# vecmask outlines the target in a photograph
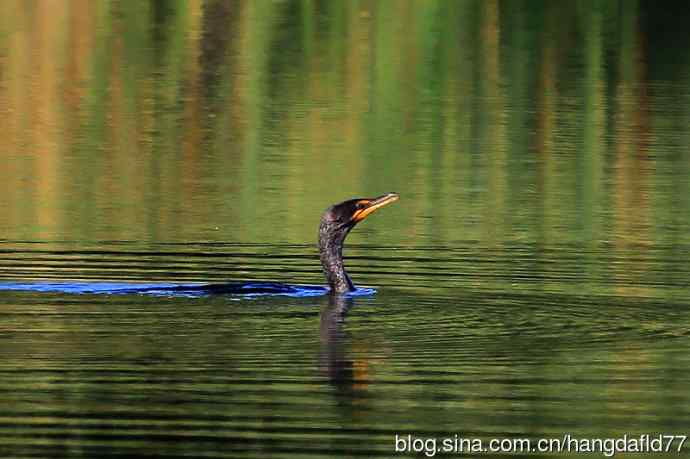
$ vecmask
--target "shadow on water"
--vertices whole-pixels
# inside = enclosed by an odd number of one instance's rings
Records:
[[[330,296],[327,304],[322,309],[320,315],[320,332],[321,352],[319,360],[319,366],[321,371],[326,374],[339,395],[345,397],[353,396],[355,389],[355,379],[352,360],[348,358],[347,344],[350,338],[344,329],[345,317],[354,304],[353,299],[340,296]]]
[[[319,330],[320,334],[319,371],[328,378],[328,383],[332,386],[335,403],[337,410],[343,418],[355,421],[371,411],[369,404],[371,397],[368,390],[370,382],[368,375],[361,367],[366,366],[354,356],[352,350],[354,343],[353,335],[346,329],[346,317],[356,304],[356,300],[352,296],[330,295],[327,303],[321,308]],[[344,452],[349,450],[347,442],[341,445],[333,445],[342,448]]]

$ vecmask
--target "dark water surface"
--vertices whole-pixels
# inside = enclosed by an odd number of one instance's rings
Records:
[[[397,457],[395,435],[441,441],[446,438],[498,439],[593,438],[690,434],[690,53],[686,7],[642,2],[413,1],[387,2],[238,1],[120,2],[75,0],[71,2],[13,2],[0,17],[0,453],[0,457]],[[356,297],[168,294],[166,286],[249,281],[323,285],[315,242],[319,216],[328,205],[355,196],[377,196],[391,190],[402,198],[355,227],[345,246],[346,265],[356,285],[371,289]],[[653,457],[685,457],[690,441],[679,455],[675,438],[670,451]],[[537,451],[518,451],[515,457],[535,457]],[[491,451],[469,457],[505,457]]]
[[[324,296],[307,298],[214,296],[202,297],[46,293],[3,291],[0,378],[4,407],[0,419],[3,456],[97,456],[147,454],[174,457],[270,457],[393,456],[395,434],[413,434],[424,437],[531,438],[572,436],[597,437],[664,432],[684,435],[690,422],[689,300],[683,280],[688,278],[688,258],[672,258],[663,250],[633,248],[614,255],[609,250],[589,251],[587,263],[567,262],[578,248],[570,246],[545,251],[525,246],[498,251],[487,247],[390,248],[353,246],[347,251],[355,280],[378,287],[376,295],[337,299]],[[303,271],[318,279],[317,261],[309,247],[270,247],[222,245],[223,274],[217,272],[218,257],[196,244],[137,255],[143,249],[126,243],[102,244],[98,255],[63,245],[4,243],[2,265],[4,277],[18,269],[52,269],[52,278],[117,279],[133,282],[157,276],[173,279],[255,276],[278,279]],[[615,265],[637,260],[624,270]],[[407,273],[399,267],[413,263]]]

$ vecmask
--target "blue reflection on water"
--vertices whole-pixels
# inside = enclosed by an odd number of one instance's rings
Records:
[[[101,282],[0,282],[0,291],[20,291],[50,293],[123,295],[128,294],[136,294],[173,297],[201,297],[213,295],[233,295],[245,297],[270,296],[305,297],[322,296],[329,292],[328,287],[311,285],[291,285],[278,283],[262,282],[229,283],[219,284],[190,283],[186,284],[166,283],[162,282],[152,283]],[[374,294],[377,290],[370,288],[358,288],[347,296],[365,296]]]

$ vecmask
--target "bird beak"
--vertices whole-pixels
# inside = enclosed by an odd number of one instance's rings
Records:
[[[396,193],[388,193],[379,197],[371,199],[364,199],[359,202],[363,207],[355,212],[352,217],[351,221],[356,224],[363,220],[372,213],[378,209],[398,200],[400,196]]]

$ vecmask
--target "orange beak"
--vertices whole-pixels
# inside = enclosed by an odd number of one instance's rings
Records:
[[[363,220],[372,213],[378,209],[398,200],[400,196],[396,193],[388,193],[377,198],[361,200],[359,204],[364,206],[355,212],[352,217],[353,223],[358,223]]]

